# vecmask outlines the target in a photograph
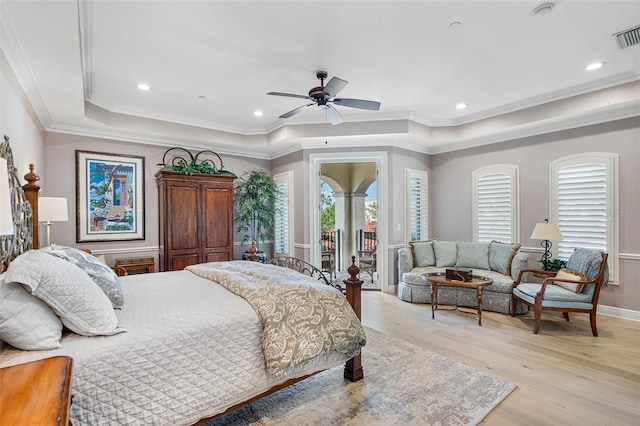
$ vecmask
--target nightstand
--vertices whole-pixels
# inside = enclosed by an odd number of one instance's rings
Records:
[[[0,425],[11,425],[28,424],[45,426],[52,425],[68,425],[68,414],[71,397],[70,392],[73,361],[71,357],[57,356],[0,369],[0,421]]]

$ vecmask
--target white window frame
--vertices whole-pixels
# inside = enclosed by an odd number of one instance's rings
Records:
[[[424,181],[423,186],[424,192],[420,194],[421,202],[424,206],[424,215],[417,227],[420,231],[420,235],[419,240],[429,240],[429,216],[428,191],[429,187],[428,182],[428,172],[426,171],[405,168],[405,175],[405,242],[412,241],[412,231],[414,228],[414,219],[415,213],[412,206],[411,185],[411,179],[420,179]]]
[[[559,190],[559,173],[563,168],[583,165],[596,164],[605,166],[605,174],[606,186],[604,211],[599,215],[605,220],[606,250],[608,254],[609,278],[609,284],[618,284],[619,259],[618,255],[619,251],[619,177],[618,154],[602,152],[593,152],[573,155],[560,158],[550,163],[550,204],[551,210],[550,217],[552,222],[558,224],[562,233],[562,225],[560,221]],[[553,249],[553,255],[558,257],[558,249],[562,244],[561,240]]]
[[[293,216],[292,212],[293,200],[293,170],[276,174],[272,177],[282,191],[283,200],[280,200],[281,202],[279,206],[281,210],[280,212],[276,211],[276,216],[274,222],[274,254],[279,255],[294,256],[293,231]],[[284,219],[287,223],[287,231],[286,240],[287,252],[281,251],[279,244],[280,235],[279,218],[281,214],[285,216]],[[282,186],[286,187],[283,190]]]
[[[511,242],[516,243],[520,241],[520,223],[519,168],[517,165],[509,164],[494,164],[474,170],[472,174],[472,217],[473,241],[488,241],[496,240],[508,243]],[[480,206],[484,203],[481,199],[480,182],[483,179],[493,177],[497,178],[504,177],[508,179],[510,187],[508,191],[508,195],[503,195],[509,197],[509,237],[501,237],[497,235],[483,238],[480,228],[483,219],[480,213]]]

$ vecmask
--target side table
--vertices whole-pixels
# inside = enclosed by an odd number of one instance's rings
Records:
[[[43,426],[56,425],[68,425],[68,414],[71,397],[70,393],[73,359],[62,355],[0,369],[0,425],[13,425],[26,424]]]
[[[123,275],[143,273],[151,273],[155,272],[155,262],[153,257],[139,257],[137,258],[116,258],[114,270],[115,268],[117,275]]]

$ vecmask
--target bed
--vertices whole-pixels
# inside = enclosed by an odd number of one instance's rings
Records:
[[[0,296],[0,332],[10,337],[18,348],[0,340],[0,368],[49,357],[63,355],[73,357],[72,401],[68,414],[73,425],[120,424],[190,425],[202,423],[323,370],[345,364],[345,378],[355,381],[363,377],[359,352],[367,340],[359,320],[360,308],[360,282],[353,275],[344,292],[321,283],[314,268],[303,261],[290,258],[275,261],[278,265],[239,261],[194,265],[187,270],[117,277],[119,289],[113,283],[101,284],[97,278],[114,279],[94,263],[99,260],[74,248],[53,246],[37,250],[32,250],[32,241],[37,241],[37,227],[33,226],[33,211],[37,211],[37,197],[29,194],[28,186],[38,186],[31,181],[22,189],[18,184],[10,148],[6,139],[0,152],[7,159],[13,196],[15,234],[2,237]],[[48,323],[60,318],[61,338],[56,342],[56,327],[42,334],[49,339],[25,343],[48,349],[34,350],[21,349],[23,337],[40,333],[23,332],[17,337],[6,332],[8,322],[18,323],[18,329],[40,317],[30,312],[37,304],[40,314],[48,309]]]

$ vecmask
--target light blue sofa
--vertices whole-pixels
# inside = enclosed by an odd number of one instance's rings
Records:
[[[513,282],[518,278],[520,270],[527,269],[528,255],[519,251],[520,244],[510,244],[498,242],[458,242],[431,240],[410,242],[408,247],[400,248],[398,252],[398,297],[405,301],[415,303],[431,303],[431,286],[422,275],[429,272],[444,272],[449,267],[471,268],[474,275],[484,276],[493,279],[493,284],[483,289],[483,310],[511,314]],[[476,289],[468,288],[438,286],[438,304],[477,307]],[[528,313],[528,307],[518,303],[516,314]]]

